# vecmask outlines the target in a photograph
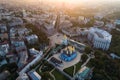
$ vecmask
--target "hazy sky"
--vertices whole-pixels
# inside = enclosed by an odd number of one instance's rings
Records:
[[[80,2],[114,2],[112,1],[116,2],[114,1],[120,1],[120,0],[47,0],[50,1],[63,2],[77,2],[75,3]],[[43,1],[44,1],[45,0],[43,0]]]
[[[105,3],[106,3],[111,4],[112,2],[117,3],[120,3],[120,1],[120,0],[0,0],[0,3],[4,2],[8,3],[16,4],[20,4],[20,3],[25,5],[26,4],[39,4],[37,3],[41,1],[46,2],[50,2],[48,1],[52,2],[51,1],[57,4],[58,3],[59,5],[60,2],[64,3],[62,2],[66,3],[70,3],[74,4],[72,3],[77,4],[83,4],[87,5],[90,4],[88,5],[92,4],[90,5],[98,3],[96,4]],[[14,2],[15,3],[13,3],[13,2]],[[109,3],[109,2],[110,2],[111,3]],[[119,2],[118,2],[118,1],[119,1]]]
[[[34,1],[48,1],[61,2],[77,2],[75,3],[82,2],[110,2],[115,1],[113,2],[118,1],[120,1],[120,0],[0,0],[0,2],[3,1],[31,1],[29,2]]]
[[[99,2],[115,2],[120,1],[120,0],[0,0],[0,2],[6,1],[10,2],[12,1],[16,1],[20,2],[18,1],[23,2],[21,1],[26,2],[36,2],[41,1],[45,2],[49,1],[56,2],[63,2],[74,3],[78,3],[89,2],[93,3],[96,2],[94,3]]]

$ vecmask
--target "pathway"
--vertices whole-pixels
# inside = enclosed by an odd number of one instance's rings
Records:
[[[73,77],[75,75],[76,69],[76,65],[74,65]]]
[[[55,70],[55,68],[53,69],[48,73],[53,77],[53,80],[56,80],[55,76],[51,73]]]
[[[91,58],[89,57],[86,61],[81,67],[82,68],[83,67],[89,62]]]

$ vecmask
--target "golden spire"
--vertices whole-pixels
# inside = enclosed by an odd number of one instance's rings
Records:
[[[72,51],[75,51],[75,47],[72,47]]]
[[[68,36],[64,35],[64,39],[67,39],[67,37]]]

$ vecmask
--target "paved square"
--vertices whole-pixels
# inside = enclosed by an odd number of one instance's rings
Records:
[[[82,54],[78,52],[77,53],[77,57],[73,60],[69,62],[66,62],[62,60],[63,61],[63,67],[57,67],[61,70],[65,70],[64,69],[72,66],[76,64],[81,60],[81,56]],[[52,56],[53,57],[54,57],[59,60],[61,60],[59,57],[61,54],[62,53],[59,53]],[[50,56],[49,61],[51,58]]]

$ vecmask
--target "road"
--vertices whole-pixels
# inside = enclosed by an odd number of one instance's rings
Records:
[[[55,25],[56,32],[57,30],[59,33],[59,27],[60,19],[60,15],[58,11],[57,12],[57,17]]]

